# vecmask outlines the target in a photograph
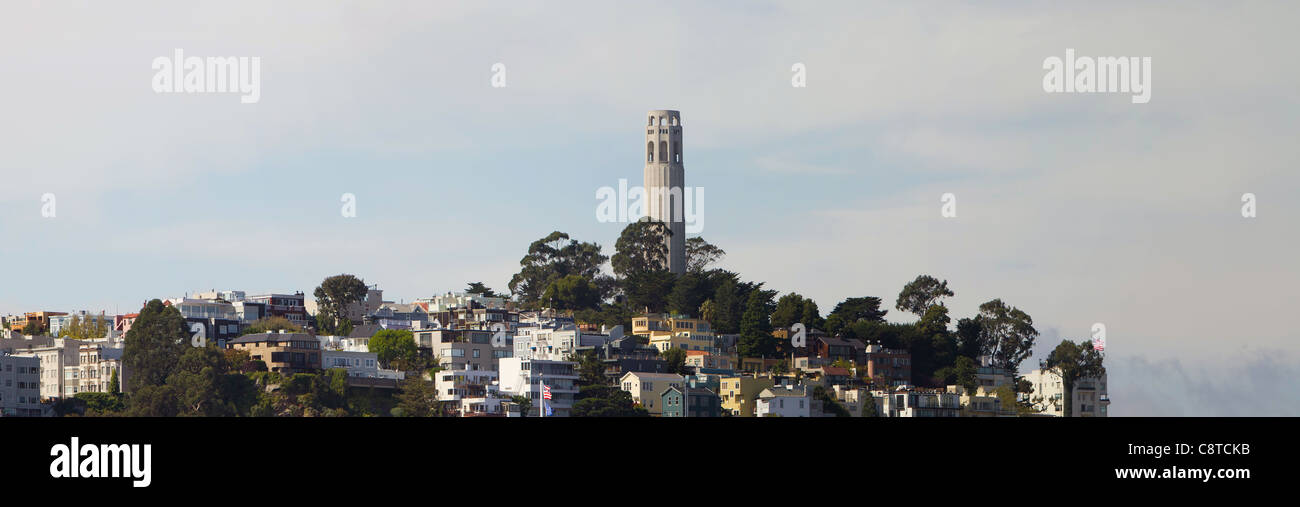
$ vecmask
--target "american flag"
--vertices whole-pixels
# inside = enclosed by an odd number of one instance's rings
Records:
[[[1104,352],[1105,348],[1105,338],[1097,338],[1093,340],[1093,346],[1096,351],[1100,352]]]
[[[551,400],[552,398],[551,390],[550,389],[548,385],[543,384],[543,393],[542,395],[543,399],[547,400]]]

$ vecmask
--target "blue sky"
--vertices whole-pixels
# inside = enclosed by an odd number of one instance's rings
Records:
[[[644,112],[665,107],[683,112],[687,185],[706,188],[705,238],[729,251],[722,267],[816,299],[825,312],[847,296],[876,295],[891,301],[903,284],[922,272],[947,279],[958,295],[949,302],[956,316],[970,316],[982,302],[999,297],[1036,317],[1043,351],[1063,338],[1084,339],[1095,322],[1107,324],[1114,410],[1119,415],[1296,415],[1300,394],[1284,389],[1300,371],[1296,330],[1286,322],[1297,283],[1297,105],[1293,3],[1141,5],[1110,1],[1074,7],[1011,3],[666,2],[652,9],[606,2],[349,3],[127,2],[118,5],[8,5],[0,19],[1,89],[10,102],[0,127],[0,254],[6,273],[0,313],[50,309],[131,312],[141,301],[203,289],[309,292],[326,275],[349,271],[383,287],[389,300],[421,298],[478,280],[502,290],[530,242],[556,229],[611,248],[622,225],[595,221],[596,189],[641,180]],[[1050,94],[1042,92],[1042,61],[1068,48],[1087,56],[1151,56],[1154,76],[1151,103],[1132,105],[1127,94]],[[257,56],[262,58],[261,101],[242,105],[235,94],[155,94],[149,62],[178,48],[193,56]],[[1245,220],[1238,212],[1245,191],[1259,196],[1259,215]],[[941,219],[939,197],[950,192],[958,197],[958,218]],[[342,193],[357,195],[358,217],[339,216]],[[56,194],[58,217],[42,219],[40,195]],[[489,87],[492,64],[507,65],[507,87]],[[807,88],[791,88],[791,64],[808,68]],[[1257,401],[1244,405],[1222,403],[1224,396]]]

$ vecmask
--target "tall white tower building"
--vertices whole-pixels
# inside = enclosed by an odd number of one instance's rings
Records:
[[[667,224],[672,233],[668,241],[668,267],[671,272],[681,274],[686,272],[685,243],[684,193],[684,165],[682,153],[682,129],[679,112],[674,110],[654,110],[649,112],[646,130],[646,161],[644,171],[645,206],[646,216]]]

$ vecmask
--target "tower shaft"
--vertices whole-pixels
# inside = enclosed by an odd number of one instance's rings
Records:
[[[686,272],[684,198],[684,165],[682,151],[682,128],[679,112],[674,110],[654,110],[647,113],[646,140],[646,157],[643,186],[646,193],[646,217],[666,223],[672,234],[667,240],[668,252],[668,269],[674,273],[681,274]]]

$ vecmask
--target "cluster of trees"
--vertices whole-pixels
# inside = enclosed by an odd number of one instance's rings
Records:
[[[284,375],[268,371],[264,362],[252,359],[246,351],[217,348],[211,345],[196,347],[190,345],[188,327],[178,310],[154,299],[145,305],[126,337],[123,364],[132,374],[127,378],[129,395],[122,393],[115,374],[110,380],[109,393],[81,393],[55,407],[63,415],[162,417],[173,416],[339,416],[388,415],[400,412],[401,401],[383,390],[348,388],[345,370],[333,369],[315,374]]]
[[[88,316],[84,320],[78,315],[73,315],[67,324],[60,329],[59,337],[83,340],[103,338],[108,335],[109,331],[113,328],[112,320],[102,314],[98,316]]]

